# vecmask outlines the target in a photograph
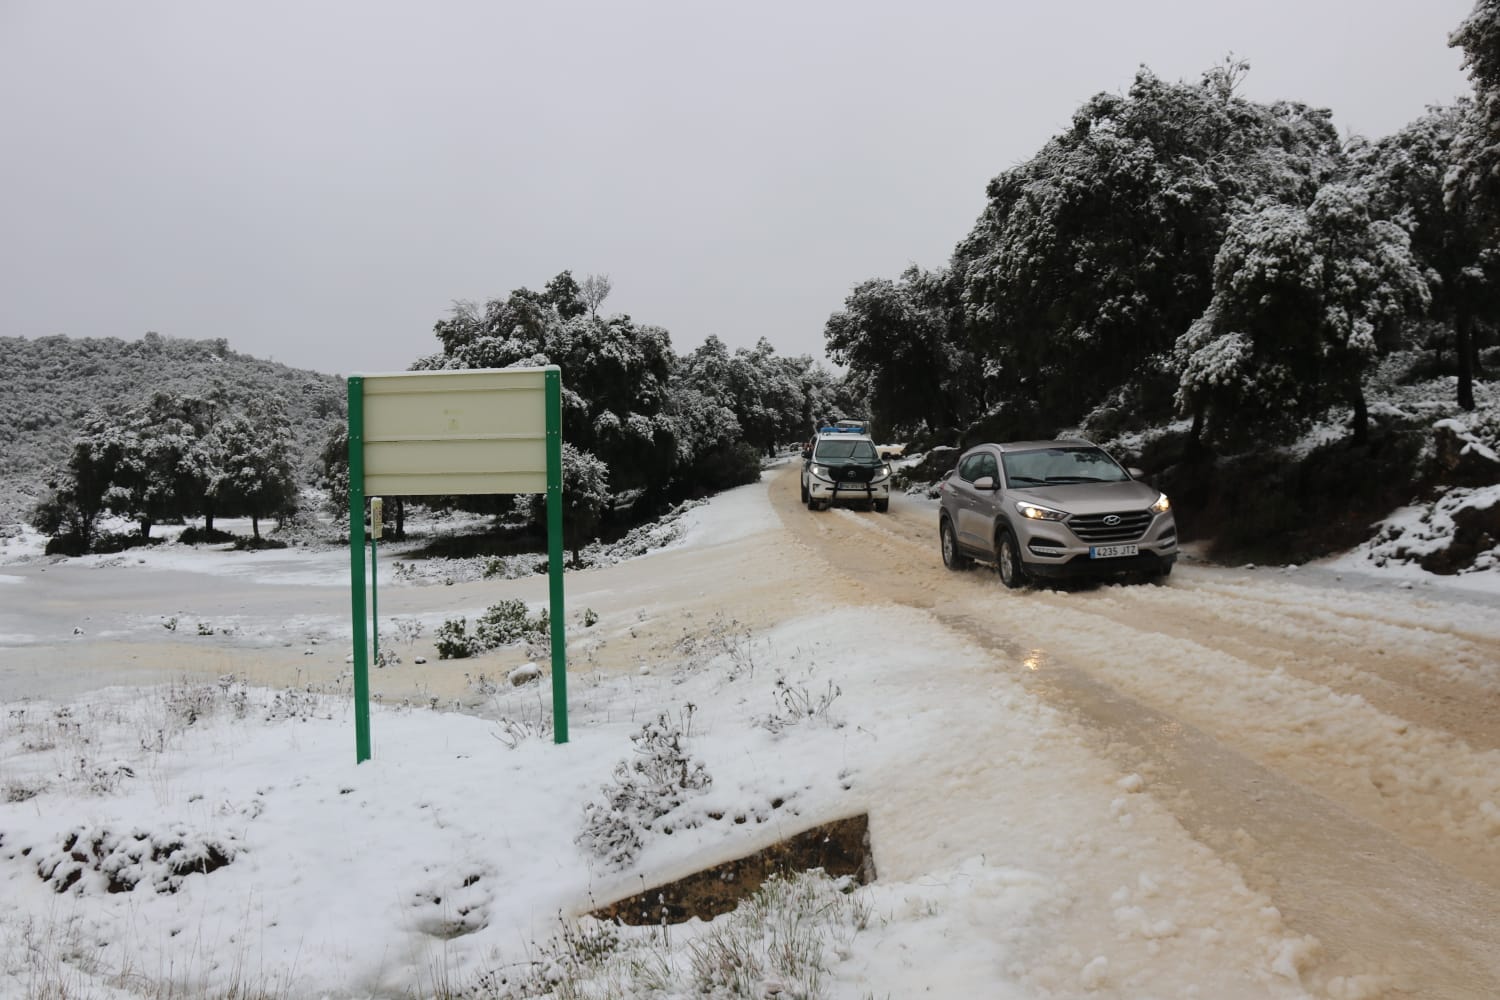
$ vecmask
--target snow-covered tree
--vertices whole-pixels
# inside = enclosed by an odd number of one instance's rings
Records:
[[[235,413],[217,422],[207,436],[217,460],[208,491],[220,513],[251,517],[253,538],[260,540],[259,523],[262,518],[287,516],[296,510],[297,484],[291,457],[290,427],[280,413],[262,411],[253,414]]]
[[[601,518],[610,505],[612,497],[609,482],[609,470],[597,457],[564,441],[562,448],[562,505],[564,545],[571,551],[574,564],[579,565],[581,547],[596,535]],[[516,498],[517,508],[540,533],[547,529],[547,505],[545,494],[525,494]]]
[[[1127,94],[1099,94],[1074,113],[1072,124],[1029,161],[989,182],[987,205],[973,229],[955,250],[953,268],[967,329],[1007,398],[1034,400],[1042,428],[1069,425],[1118,385],[1137,384],[1147,409],[1168,412],[1174,386],[1162,378],[1159,358],[1206,308],[1213,294],[1213,262],[1230,219],[1261,197],[1304,206],[1340,166],[1341,148],[1328,112],[1285,101],[1262,106],[1233,93],[1244,63],[1212,69],[1199,84],[1169,83],[1142,68]]]
[[[612,288],[611,280],[607,274],[599,275],[590,274],[586,277],[579,287],[579,296],[591,318],[596,318],[600,307],[607,298]]]
[[[112,511],[137,520],[143,538],[149,538],[153,524],[198,514],[212,474],[211,453],[200,447],[200,441],[215,418],[216,404],[201,397],[159,391],[123,416],[122,452],[107,499]]]
[[[1233,222],[1215,259],[1213,300],[1175,345],[1180,373],[1179,406],[1193,414],[1195,442],[1206,426],[1210,437],[1226,437],[1234,429],[1286,427],[1339,399],[1351,406],[1354,439],[1363,441],[1369,424],[1361,378],[1377,354],[1381,338],[1413,310],[1425,308],[1430,293],[1411,253],[1409,237],[1397,224],[1371,217],[1365,191],[1347,184],[1327,184],[1306,209],[1266,200]]]
[[[1448,178],[1448,194],[1455,211],[1467,211],[1480,216],[1489,234],[1492,246],[1500,235],[1500,0],[1476,0],[1473,10],[1449,38],[1449,45],[1464,50],[1463,64],[1476,91],[1454,148],[1453,168]]]
[[[1472,112],[1471,102],[1464,101],[1454,106],[1434,108],[1391,136],[1374,143],[1359,143],[1350,154],[1353,178],[1368,190],[1372,211],[1401,225],[1411,235],[1413,255],[1430,274],[1433,316],[1451,336],[1457,377],[1457,402],[1465,409],[1474,409],[1473,383],[1478,366],[1478,349],[1488,328],[1483,318],[1494,316],[1500,303],[1500,256],[1482,218],[1466,209],[1466,199],[1445,196],[1465,124]]]
[[[846,299],[842,310],[831,315],[825,324],[825,341],[833,360],[860,372],[866,383],[874,419],[894,429],[951,427],[974,416],[982,403],[977,365],[971,353],[955,341],[952,330],[951,289],[947,271],[929,272],[910,266],[897,281],[876,278],[857,285]]]
[[[545,296],[520,288],[503,301],[493,300],[482,309],[470,303],[457,303],[448,319],[439,322],[435,329],[445,349],[442,354],[420,360],[414,367],[455,369],[516,367],[556,364],[563,370],[563,440],[597,456],[608,466],[615,489],[664,490],[670,485],[676,449],[663,409],[675,360],[668,333],[659,327],[637,325],[626,315],[602,320],[585,315],[582,307],[566,316],[553,302],[564,298],[572,280],[566,271],[551,282]]]
[[[119,416],[94,409],[84,417],[74,438],[66,464],[48,483],[48,493],[33,509],[30,520],[34,527],[51,538],[58,550],[71,554],[81,554],[90,551],[96,539],[98,520],[107,511],[107,499],[124,451],[123,430]]]
[[[720,338],[710,335],[701,346],[680,359],[673,377],[673,396],[695,391],[732,413],[736,436],[760,453],[772,453],[777,446],[806,437],[807,422],[801,418],[806,408],[806,373],[813,363],[809,357],[780,357],[769,342],[762,337],[753,348],[730,351]]]

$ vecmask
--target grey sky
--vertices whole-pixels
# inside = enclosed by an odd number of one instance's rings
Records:
[[[822,354],[822,324],[859,280],[942,264],[982,208],[985,181],[1033,154],[1092,93],[1125,90],[1141,63],[1167,79],[1193,79],[1231,51],[1253,64],[1241,93],[1257,101],[1286,97],[1333,109],[1340,130],[1378,137],[1471,90],[1445,37],[1473,9],[1473,0],[1046,0],[957,3],[355,2],[75,2],[0,0],[0,335],[226,337],[234,349],[328,372],[399,370],[438,347],[430,329],[456,298],[486,300],[521,286],[539,288],[558,271],[610,274],[615,289],[604,308],[668,328],[680,353],[714,333],[736,348],[766,336],[779,352]]]

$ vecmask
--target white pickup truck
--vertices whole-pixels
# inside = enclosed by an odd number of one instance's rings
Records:
[[[854,503],[867,505],[877,512],[885,512],[889,509],[891,468],[865,429],[864,422],[841,421],[820,427],[804,449],[801,477],[801,500],[812,510],[824,509],[835,503]]]

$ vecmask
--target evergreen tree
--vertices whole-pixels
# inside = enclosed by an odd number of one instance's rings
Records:
[[[95,409],[82,420],[71,447],[66,465],[48,482],[49,492],[34,508],[30,521],[37,530],[51,537],[50,551],[80,554],[90,551],[96,543],[98,520],[107,510],[109,493],[122,459],[124,446],[121,424],[117,416]]]
[[[1476,0],[1474,9],[1450,37],[1449,45],[1464,50],[1464,64],[1475,91],[1454,149],[1454,168],[1448,180],[1448,193],[1455,211],[1469,211],[1480,217],[1488,232],[1491,246],[1500,241],[1500,171],[1500,0]]]
[[[873,416],[883,425],[896,429],[951,427],[972,418],[983,396],[974,355],[958,345],[950,333],[953,318],[949,307],[951,286],[946,272],[926,272],[911,266],[896,282],[877,278],[859,284],[845,300],[844,309],[831,315],[825,326],[825,341],[834,360],[862,373]]]
[[[254,415],[236,413],[218,422],[209,434],[219,461],[212,478],[209,490],[220,512],[251,517],[253,539],[260,540],[259,524],[262,517],[287,517],[296,511],[297,485],[291,458],[289,425],[280,413],[262,411]]]
[[[1210,437],[1226,438],[1249,427],[1291,426],[1337,399],[1351,406],[1354,440],[1363,441],[1368,422],[1361,378],[1377,354],[1380,339],[1411,312],[1426,307],[1428,288],[1412,257],[1406,232],[1391,222],[1371,218],[1363,189],[1341,183],[1325,186],[1306,209],[1267,200],[1232,223],[1215,261],[1213,300],[1175,345],[1181,373],[1179,405],[1194,416],[1193,441],[1198,444],[1206,427]]]
[[[1171,369],[1160,361],[1212,298],[1214,260],[1230,219],[1263,196],[1288,205],[1308,205],[1321,184],[1340,168],[1342,151],[1328,113],[1292,103],[1255,104],[1234,95],[1246,64],[1232,62],[1208,72],[1199,84],[1166,83],[1142,68],[1127,95],[1100,94],[1075,113],[1071,127],[1048,143],[1032,160],[992,180],[981,219],[955,252],[953,266],[967,330],[986,360],[997,393],[1034,402],[1037,425],[1047,428],[1070,425],[1116,386],[1137,385],[1143,411],[1161,417],[1171,410]]]
[[[1459,405],[1468,411],[1474,408],[1473,382],[1479,367],[1478,350],[1486,329],[1484,318],[1494,315],[1500,303],[1500,257],[1481,217],[1466,210],[1466,199],[1445,196],[1461,135],[1472,112],[1469,101],[1451,107],[1434,108],[1387,139],[1356,146],[1350,155],[1354,178],[1368,190],[1372,211],[1401,225],[1411,236],[1413,255],[1431,274],[1432,314],[1452,336]]]

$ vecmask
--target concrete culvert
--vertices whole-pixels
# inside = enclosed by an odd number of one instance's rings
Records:
[[[867,814],[862,814],[808,829],[756,853],[715,866],[596,909],[589,915],[602,920],[613,920],[636,926],[682,923],[694,917],[707,920],[730,911],[759,888],[771,875],[820,869],[832,876],[852,876],[862,885],[874,881],[875,869],[870,845]]]

